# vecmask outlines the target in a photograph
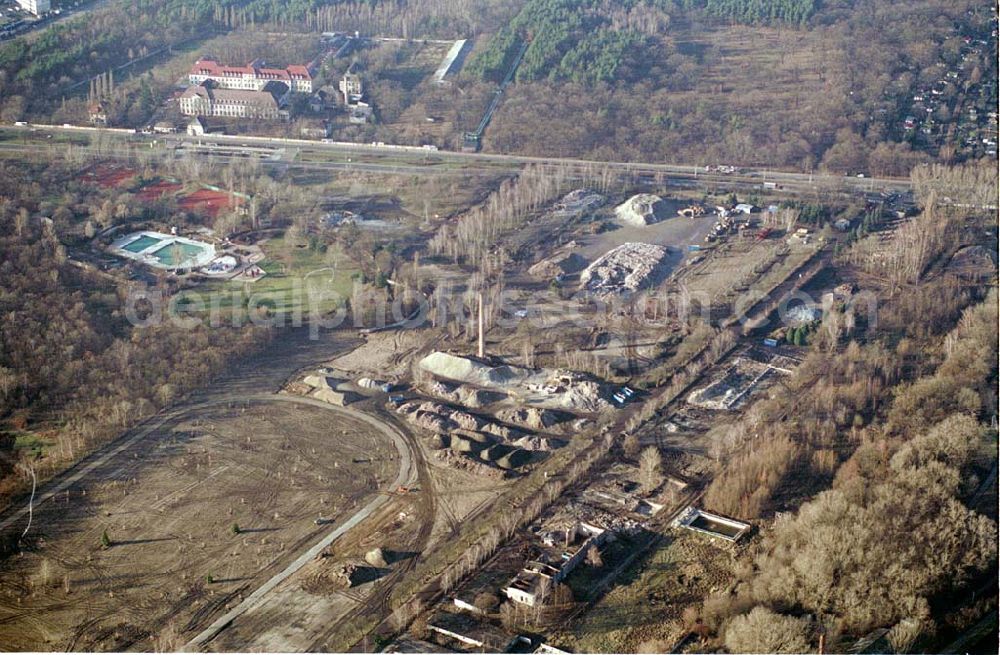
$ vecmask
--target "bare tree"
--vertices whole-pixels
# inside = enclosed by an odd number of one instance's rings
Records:
[[[642,451],[639,464],[639,470],[640,484],[644,492],[648,493],[654,490],[661,484],[663,479],[662,470],[662,457],[658,449],[652,445]]]

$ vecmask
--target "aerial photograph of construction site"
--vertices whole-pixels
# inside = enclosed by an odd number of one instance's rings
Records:
[[[1000,647],[998,565],[1000,297],[998,293],[998,10],[978,0],[454,0],[79,0],[0,0],[0,650],[5,652],[762,653],[996,653]]]

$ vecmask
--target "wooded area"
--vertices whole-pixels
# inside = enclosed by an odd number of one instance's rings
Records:
[[[63,240],[74,240],[91,214],[68,193],[49,201],[45,188],[66,186],[67,173],[59,166],[1,164],[0,169],[0,351],[0,413],[8,427],[0,431],[0,506],[7,504],[11,493],[21,490],[29,467],[41,477],[61,469],[131,426],[191,391],[231,365],[235,359],[257,351],[269,338],[269,331],[251,326],[185,329],[172,323],[136,329],[128,320],[124,309],[130,283],[114,284],[69,263]],[[14,470],[11,465],[24,454],[23,466]],[[42,449],[47,456],[37,461],[31,456]],[[55,219],[41,218],[40,207]]]
[[[484,149],[508,153],[586,157],[596,159],[701,163],[724,162],[851,174],[907,175],[912,168],[937,156],[949,163],[957,151],[956,134],[941,151],[919,147],[912,130],[904,134],[901,126],[916,94],[943,76],[944,71],[961,63],[962,33],[989,37],[988,23],[974,15],[974,3],[918,0],[904,7],[879,3],[825,2],[804,25],[766,22],[750,30],[698,9],[688,10],[660,2],[605,6],[577,19],[578,32],[555,29],[535,38],[484,139]],[[515,31],[528,10],[524,11],[466,66],[467,77],[493,79],[504,72],[521,39]],[[953,85],[943,91],[939,122],[952,122],[966,85]],[[996,55],[992,45],[976,79],[984,79]],[[627,41],[629,46],[619,51],[602,47]],[[587,52],[587,62],[576,58],[576,52]],[[541,12],[540,26],[551,14]]]
[[[968,595],[965,585],[996,565],[997,524],[983,510],[996,504],[985,499],[981,485],[996,465],[996,433],[987,423],[997,414],[998,299],[995,287],[966,285],[938,268],[961,244],[962,225],[984,225],[965,211],[934,209],[929,177],[917,185],[932,197],[926,213],[900,231],[927,231],[920,238],[902,239],[900,251],[919,251],[907,275],[886,278],[888,294],[880,297],[877,324],[862,328],[863,342],[846,337],[816,339],[808,358],[792,377],[786,394],[756,404],[741,422],[716,434],[719,452],[742,451],[713,482],[705,498],[708,507],[742,518],[757,519],[792,510],[772,523],[761,550],[733,592],[707,598],[701,611],[732,651],[801,652],[821,629],[833,645],[840,634],[861,635],[875,628],[892,628],[888,637],[899,652],[965,625],[953,602]],[[939,186],[965,179],[963,194],[975,194],[976,170],[940,170]],[[835,344],[848,338],[846,348]]]

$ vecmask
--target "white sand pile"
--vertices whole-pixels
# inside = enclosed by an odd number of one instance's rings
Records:
[[[615,209],[615,214],[621,222],[634,226],[642,227],[661,221],[666,215],[666,205],[661,197],[651,194],[636,194]]]

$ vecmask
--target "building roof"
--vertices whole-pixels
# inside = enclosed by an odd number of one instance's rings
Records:
[[[301,80],[311,80],[312,76],[308,67],[304,65],[290,65],[284,69],[270,68],[263,67],[263,62],[257,59],[245,66],[230,66],[224,65],[211,58],[201,58],[191,68],[190,75],[202,75],[212,77],[250,77],[256,79],[266,79],[282,81]]]
[[[289,91],[289,86],[281,82],[268,82],[261,91],[218,88],[206,83],[189,86],[182,95],[182,99],[194,97],[199,97],[219,104],[243,104],[278,108],[282,97]]]

